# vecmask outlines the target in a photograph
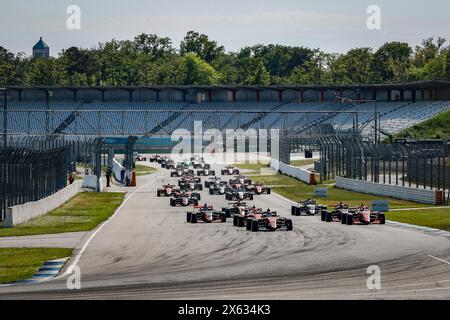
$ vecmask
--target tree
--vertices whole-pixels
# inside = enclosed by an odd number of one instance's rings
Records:
[[[188,53],[194,53],[200,58],[210,64],[221,55],[223,54],[225,50],[223,46],[219,46],[216,41],[211,41],[207,35],[201,34],[193,31],[189,31],[180,45],[180,52],[183,56]]]
[[[25,67],[26,61],[24,58],[24,54],[22,53],[15,55],[4,48],[0,46],[0,85],[4,86],[9,85],[18,85],[22,84],[25,80]]]
[[[265,67],[262,61],[259,61],[258,65],[255,71],[254,75],[251,76],[248,82],[249,84],[254,85],[269,85],[270,83],[270,75],[266,68]]]
[[[172,47],[172,43],[171,39],[167,37],[161,38],[154,34],[148,34],[142,33],[134,38],[133,44],[138,51],[145,54],[149,56],[152,61],[162,58],[175,52],[174,48]]]
[[[184,82],[185,85],[210,85],[217,84],[219,79],[219,75],[216,70],[205,61],[204,61],[194,53],[187,53],[183,59],[183,64],[186,76]]]
[[[31,60],[27,74],[27,84],[32,86],[45,85],[52,86],[58,84],[60,80],[58,71],[57,66],[57,60],[53,58],[47,59],[38,58]]]
[[[448,49],[446,53],[446,68],[445,75],[446,73],[446,78],[450,79],[450,49]]]
[[[373,78],[372,73],[371,66],[373,58],[372,48],[357,48],[349,51],[343,55],[330,57],[330,70],[333,82],[343,84],[365,84],[370,82],[371,78]]]
[[[408,80],[408,70],[411,63],[410,59],[412,54],[412,49],[407,43],[395,42],[391,42],[385,44],[377,50],[372,61],[373,80],[376,82],[400,82]]]

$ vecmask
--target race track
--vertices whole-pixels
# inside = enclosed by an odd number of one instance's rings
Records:
[[[294,232],[253,233],[232,226],[232,219],[223,224],[186,224],[186,208],[170,208],[168,198],[156,198],[156,189],[166,182],[176,183],[177,178],[170,178],[169,171],[163,170],[153,175],[140,178],[138,187],[128,193],[129,200],[118,213],[97,233],[81,256],[79,263],[81,270],[82,290],[67,290],[65,277],[37,285],[19,285],[0,288],[0,299],[362,299],[423,299],[450,299],[450,293],[450,251],[450,239],[385,225],[349,226],[334,223],[328,224],[320,221],[320,217],[293,217]],[[255,196],[255,206],[276,210],[280,215],[290,216],[290,203],[276,194]],[[366,269],[371,265],[378,265],[381,269],[381,290],[368,290],[366,284],[367,278]],[[207,203],[219,209],[228,203],[223,196],[211,196],[203,191],[201,203]],[[84,244],[80,242],[76,255]]]

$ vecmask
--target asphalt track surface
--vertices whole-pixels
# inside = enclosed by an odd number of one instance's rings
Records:
[[[292,232],[262,232],[254,233],[232,226],[231,218],[227,223],[205,224],[186,224],[186,208],[170,208],[168,198],[156,198],[156,189],[166,182],[176,183],[176,178],[171,179],[169,171],[163,170],[156,174],[140,178],[140,187],[128,193],[129,200],[114,217],[97,232],[80,257],[78,264],[81,270],[81,290],[67,290],[65,277],[41,284],[0,287],[0,299],[262,299],[450,299],[450,239],[385,225],[353,226],[321,222],[319,217],[293,217],[294,228]],[[280,215],[290,216],[290,203],[276,194],[255,196],[255,201],[249,203],[267,209],[277,210]],[[372,265],[381,267],[381,290],[371,290],[367,288],[367,268]],[[211,196],[204,191],[201,200],[218,208],[228,205],[223,196]],[[79,254],[83,244],[74,253]]]

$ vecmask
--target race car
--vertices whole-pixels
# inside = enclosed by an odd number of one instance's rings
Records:
[[[198,206],[198,202],[201,198],[200,194],[198,193],[190,193],[192,194],[186,193],[176,193],[170,200],[170,204],[172,207],[179,206],[187,206],[191,205]]]
[[[277,213],[269,210],[265,211],[267,212],[263,212],[260,218],[258,214],[254,217],[248,217],[246,222],[246,226],[247,230],[254,232],[263,231],[275,231],[279,230],[288,231],[293,231],[293,225],[292,220],[284,217],[279,217]]]
[[[193,183],[191,182],[197,183],[201,183],[201,178],[193,175],[187,174],[189,175],[184,175],[179,179],[178,184],[180,187],[182,184],[189,183]]]
[[[147,161],[147,158],[140,155],[139,155],[136,157],[136,161]]]
[[[227,182],[217,182],[219,183],[209,184],[209,194],[212,195],[222,195],[226,193],[229,189]]]
[[[171,169],[175,169],[175,164],[173,160],[169,159],[164,159],[166,160],[162,160],[161,165],[161,167],[169,170]]]
[[[348,214],[349,212],[349,206],[345,204],[341,203],[335,206],[334,210],[330,212],[328,211],[323,210],[321,213],[321,219],[322,221],[331,222],[342,222],[342,216]]]
[[[264,194],[271,194],[271,188],[269,188],[259,183],[255,183],[257,184],[251,185],[249,186],[249,190],[255,194],[259,195]]]
[[[221,175],[239,175],[240,173],[241,172],[232,165],[228,165],[230,166],[226,166],[226,168],[221,170]]]
[[[180,189],[175,187],[174,185],[164,185],[162,188],[157,190],[157,196],[159,197],[163,196],[165,197],[169,197],[173,195],[175,193],[180,192]]]
[[[205,169],[207,168],[201,170],[197,170],[197,176],[214,176],[216,175],[215,170]]]
[[[176,166],[178,167],[174,170],[176,171],[171,172],[171,177],[180,177],[184,175],[190,174],[192,175],[194,174],[194,170],[191,170],[182,166]]]
[[[197,191],[201,191],[203,190],[203,186],[201,183],[201,182],[190,181],[186,181],[184,182],[180,182],[179,184],[180,190],[184,192],[188,191],[188,192],[196,190]]]
[[[222,212],[214,210],[214,208],[205,204],[204,206],[195,206],[193,212],[187,212],[186,219],[188,223],[225,223],[227,218],[225,214]]]
[[[151,162],[158,162],[159,159],[160,161],[161,157],[158,155],[154,155],[150,157],[149,160]]]
[[[253,194],[247,190],[245,189],[232,189],[225,193],[225,196],[226,200],[232,201],[247,200],[253,200]]]
[[[253,181],[250,179],[245,178],[247,177],[241,176],[237,176],[229,180],[229,185],[233,188],[237,188],[237,189],[250,186],[253,185]]]
[[[241,207],[239,212],[233,215],[233,226],[240,227],[245,227],[249,224],[247,224],[249,218],[252,219],[259,219],[263,218],[264,214],[263,210],[264,209],[252,207],[254,208],[245,207]]]
[[[291,211],[292,215],[298,216],[303,215],[318,215],[323,213],[321,212],[326,212],[328,208],[324,205],[318,205],[315,200],[307,199],[309,200],[307,200],[303,202],[299,202],[298,205],[294,206],[291,207]]]
[[[229,217],[233,217],[239,215],[244,215],[251,211],[252,210],[256,210],[255,207],[252,208],[248,206],[246,202],[238,201],[237,202],[233,202],[229,203],[227,208],[222,208],[222,212],[225,212],[226,216]]]
[[[343,214],[341,220],[342,224],[350,225],[357,224],[361,225],[378,224],[385,224],[385,214],[381,212],[375,211],[370,210],[367,206],[362,205],[359,207],[350,209],[348,214]]]
[[[222,182],[222,179],[219,177],[215,176],[215,177],[208,178],[210,179],[206,181],[205,182],[204,184],[205,188],[209,188],[211,184],[217,184]]]
[[[209,164],[205,163],[203,158],[201,157],[196,156],[191,158],[191,162],[194,169],[210,169],[211,166]]]

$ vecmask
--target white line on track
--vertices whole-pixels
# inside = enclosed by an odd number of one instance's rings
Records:
[[[436,260],[447,264],[450,265],[450,262],[447,261],[433,256],[431,255],[427,255],[430,257]]]
[[[73,262],[62,275],[54,278],[52,280],[60,279],[69,275],[73,272],[73,268],[78,265],[80,259],[90,243],[101,230],[110,222],[115,218],[120,211],[133,196],[153,183],[160,175],[154,175],[156,176],[146,184],[140,188],[132,192],[122,203],[116,210],[114,214],[97,229],[89,238],[85,243]]]

